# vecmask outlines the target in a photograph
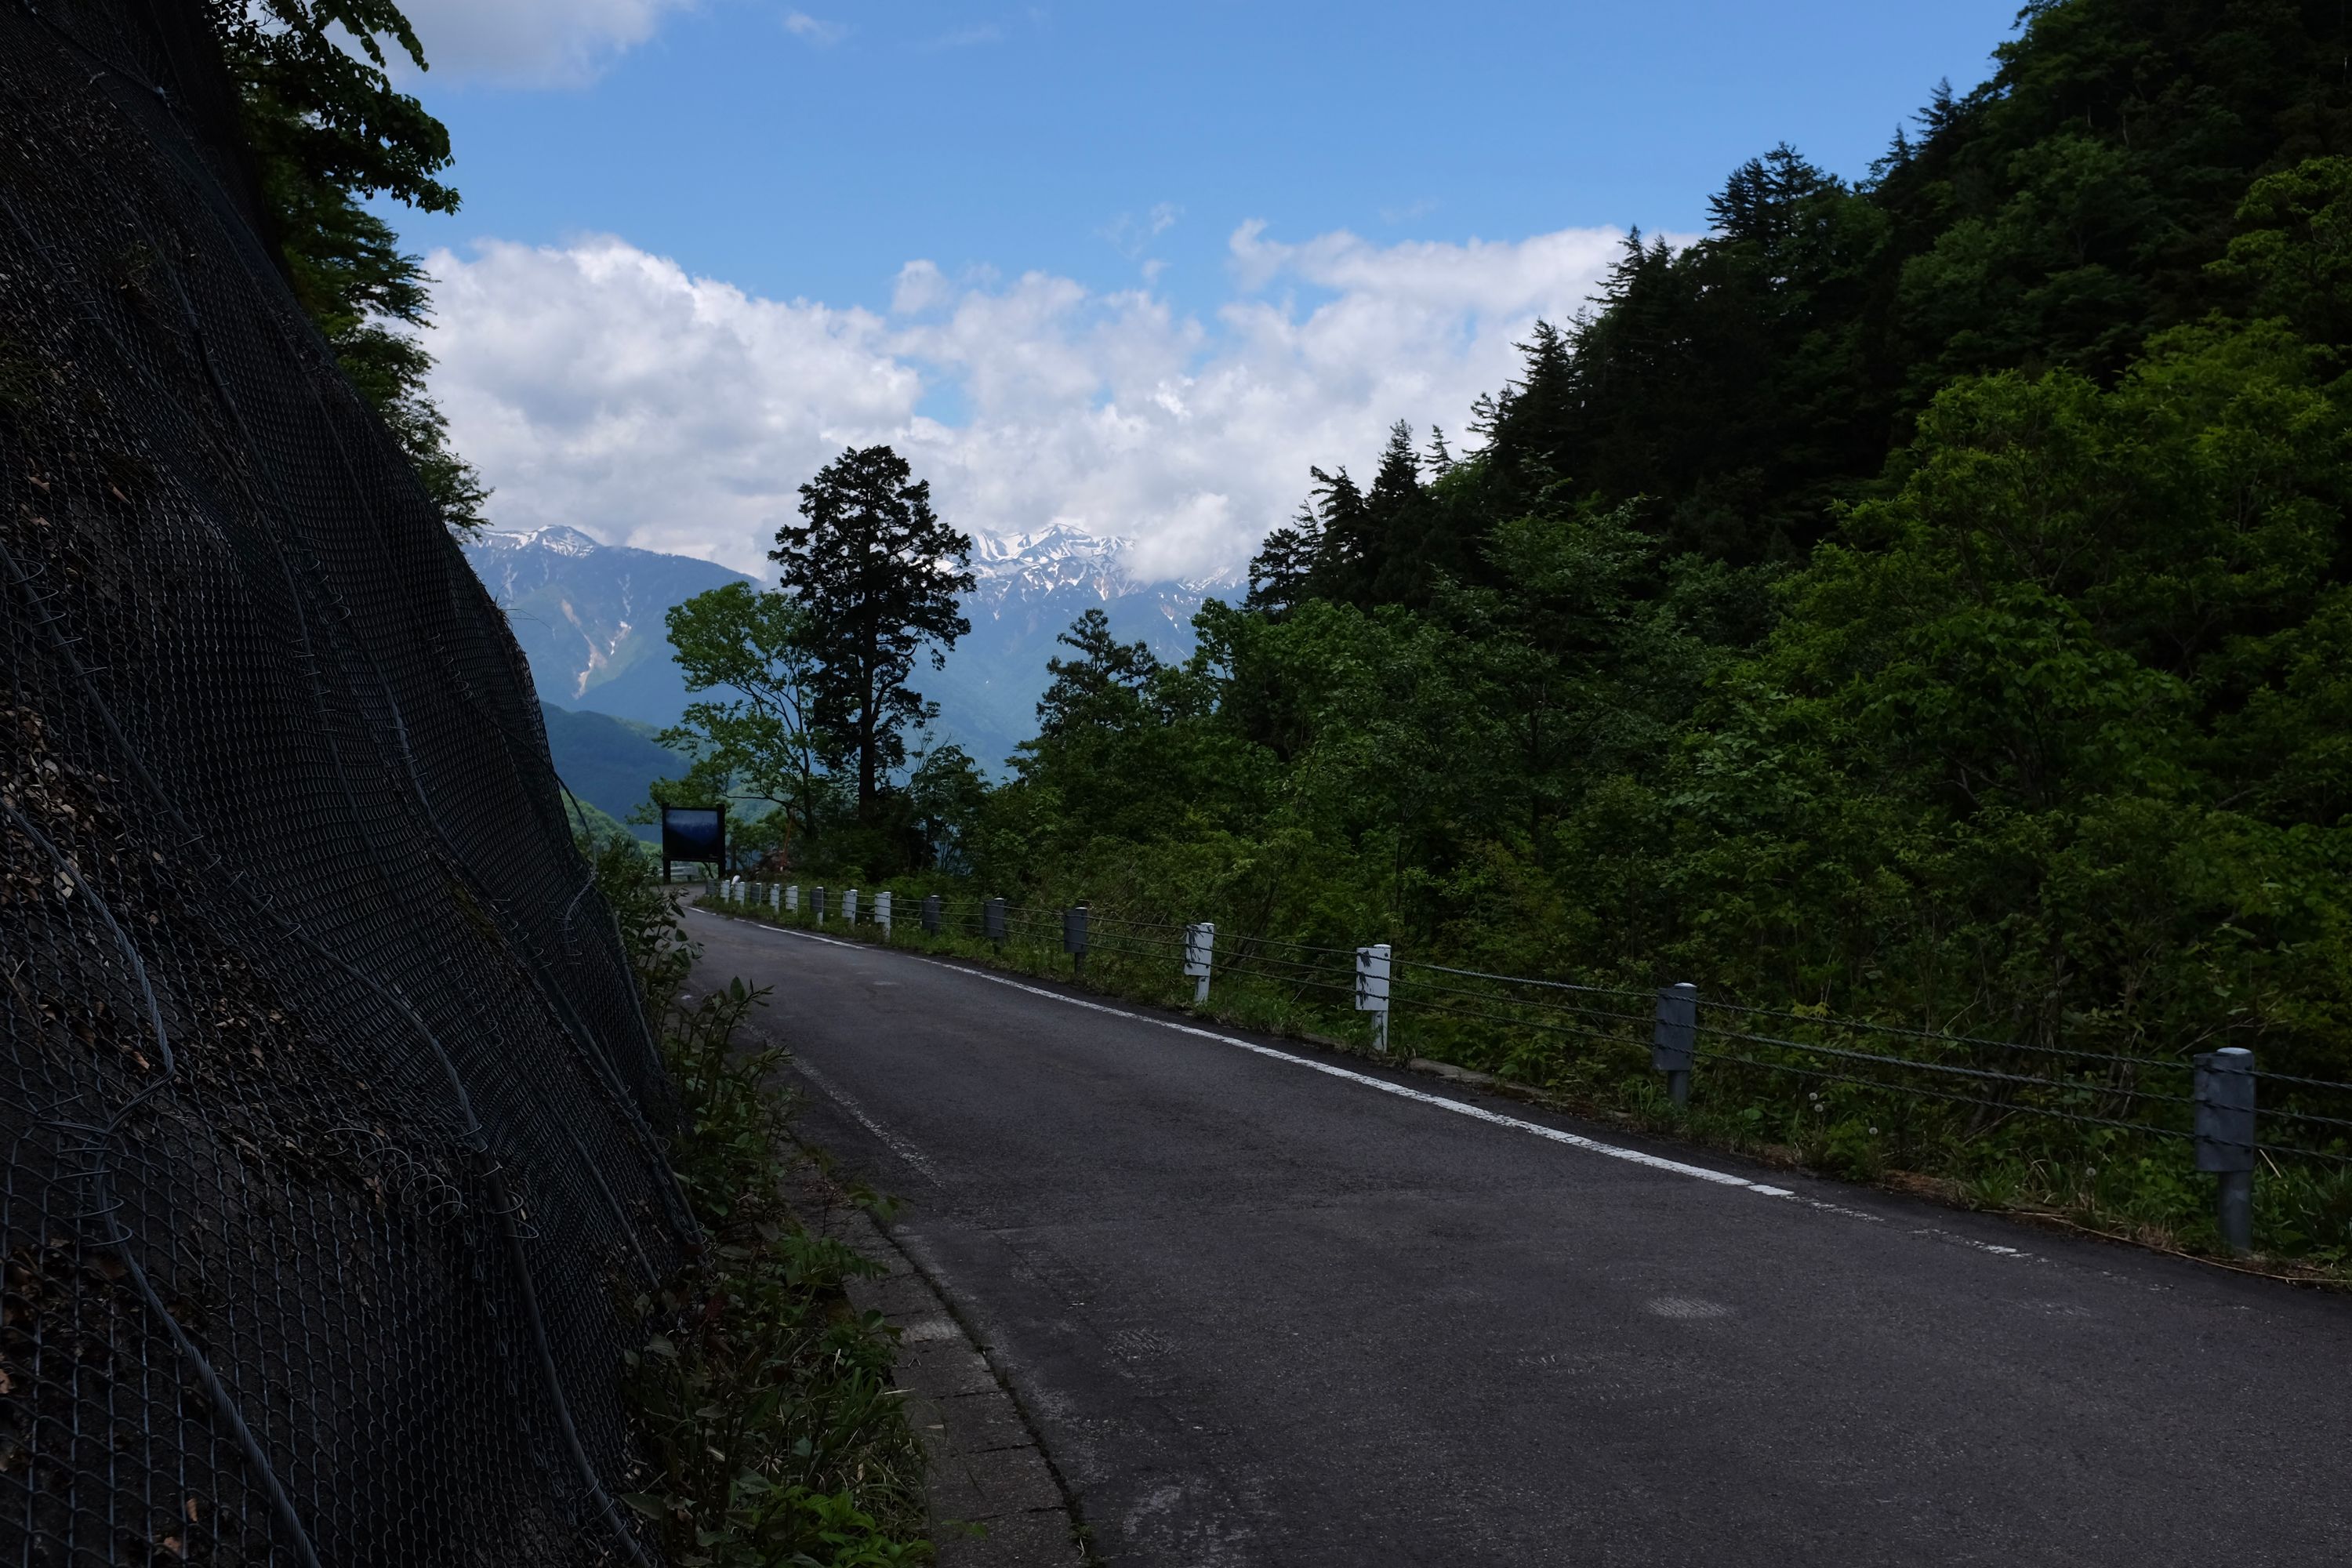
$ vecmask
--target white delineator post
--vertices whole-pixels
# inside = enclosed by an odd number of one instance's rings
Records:
[[[874,907],[874,919],[886,941],[889,938],[892,921],[892,892],[885,889],[875,895]]]
[[[1389,1023],[1391,968],[1391,945],[1381,943],[1358,948],[1356,954],[1355,1007],[1372,1014],[1373,1048],[1385,1055],[1389,1047]]]
[[[785,887],[783,907],[786,912],[797,914],[800,907],[800,890],[797,883]]]
[[[1183,973],[1196,979],[1195,1005],[1207,1002],[1213,968],[1214,929],[1213,921],[1190,924],[1185,929]]]
[[[770,884],[769,902],[772,911],[781,910],[782,890],[781,886],[776,884]]]
[[[858,899],[858,889],[854,887],[845,890],[843,900],[842,915],[845,925],[856,925]]]

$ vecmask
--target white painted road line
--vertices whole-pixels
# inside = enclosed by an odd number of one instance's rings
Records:
[[[1769,1197],[1794,1197],[1792,1190],[1759,1184],[1740,1176],[1591,1139],[1274,1048],[1221,1033],[1071,996],[995,974],[914,954],[901,954],[938,967],[1066,1005],[1221,1043],[1275,1060],[1324,1074],[1478,1121],[1520,1131],[1589,1152]],[[755,927],[845,947],[865,947],[787,928]]]
[[[792,1061],[793,1070],[805,1079],[907,1163],[936,1186],[946,1185],[926,1156],[911,1144],[877,1123],[847,1093],[797,1056]]]
[[[1582,1151],[1775,1198],[1795,1196],[1791,1190],[1762,1184],[1734,1174],[1608,1143],[1422,1090],[1220,1033],[1070,996],[991,973],[922,957],[922,962],[1062,1003],[1213,1041],[1492,1124],[1522,1131]]]
[[[898,953],[922,963],[1064,1004],[1207,1039],[1496,1125],[1522,1131],[1583,1151],[1766,1196],[1792,1198],[1813,1209],[1874,1224],[1885,1223],[1885,1216],[1796,1194],[1792,1190],[1755,1182],[1727,1173],[1604,1142],[1206,1029],[1071,996],[993,973],[912,953]],[[817,1085],[909,1163],[937,1181],[920,1155],[872,1122],[843,1096],[810,1073]],[[2034,1256],[2021,1249],[1967,1237],[1935,1227],[1924,1227],[1913,1234],[1928,1235],[1997,1257],[2032,1260]],[[871,944],[843,941],[803,931],[739,921],[752,928],[845,948],[873,951]]]

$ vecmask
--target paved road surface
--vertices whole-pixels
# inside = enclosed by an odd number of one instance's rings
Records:
[[[906,1204],[899,1236],[957,1305],[1032,1415],[1105,1560],[1122,1568],[1401,1564],[2337,1564],[2352,1563],[2352,1301],[1763,1170],[1267,1040],[1242,1045],[915,956],[842,945],[695,912],[705,975],[774,985],[770,1024],[796,1050],[810,1088],[812,1136]],[[1715,1182],[1382,1090],[1365,1078],[1725,1175]]]

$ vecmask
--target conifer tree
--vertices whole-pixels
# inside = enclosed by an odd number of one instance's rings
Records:
[[[869,815],[883,776],[905,762],[905,731],[935,710],[907,682],[918,656],[928,649],[934,669],[943,667],[945,651],[971,628],[958,604],[976,581],[967,568],[973,542],[935,516],[927,482],[913,479],[908,464],[887,445],[846,450],[800,489],[802,522],[781,527],[771,558],[781,563],[782,584],[805,612],[808,643],[815,660],[814,724],[856,760],[859,811]]]
[[[1414,447],[1412,427],[1402,419],[1393,426],[1365,504],[1371,542],[1370,585],[1373,601],[1419,605],[1425,603],[1433,572],[1455,565],[1443,558],[1442,542],[1433,539],[1433,515],[1421,479],[1421,458]]]
[[[1323,543],[1321,521],[1311,505],[1303,504],[1291,524],[1270,531],[1249,567],[1245,609],[1276,618],[1311,594]]]

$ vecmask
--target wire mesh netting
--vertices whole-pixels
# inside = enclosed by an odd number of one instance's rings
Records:
[[[12,1563],[576,1563],[643,1558],[614,1499],[631,1467],[617,1381],[632,1293],[677,1265],[692,1232],[659,1148],[667,1092],[614,928],[572,842],[521,657],[390,439],[341,378],[260,248],[194,5],[0,7],[0,1560]]]

